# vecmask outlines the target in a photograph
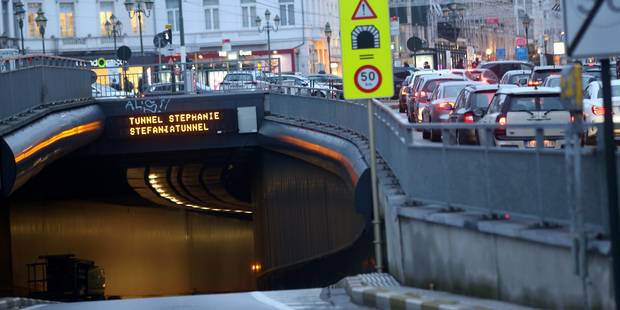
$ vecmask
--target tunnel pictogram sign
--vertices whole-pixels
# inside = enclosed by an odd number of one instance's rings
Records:
[[[340,25],[342,57],[342,70],[345,98],[350,99],[379,98],[390,97],[394,94],[392,60],[392,53],[390,45],[390,18],[387,0],[340,0]]]

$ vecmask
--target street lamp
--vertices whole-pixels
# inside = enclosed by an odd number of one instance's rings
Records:
[[[105,30],[110,38],[111,35],[113,38],[114,46],[114,50],[118,49],[117,48],[117,44],[116,39],[118,35],[120,35],[122,24],[116,17],[113,13],[105,24]]]
[[[531,22],[531,20],[528,14],[526,13],[523,17],[522,23],[524,27],[526,38],[526,47],[530,48],[529,47],[529,26]]]
[[[129,15],[130,19],[132,19],[136,16],[138,17],[138,21],[140,41],[141,55],[144,55],[143,39],[142,34],[142,16],[150,17],[150,14],[153,7],[154,1],[150,0],[126,0],[124,4],[127,11]]]
[[[258,29],[259,33],[266,31],[267,33],[268,52],[269,72],[272,73],[272,62],[271,60],[272,56],[270,42],[270,31],[278,32],[278,27],[280,23],[280,18],[277,14],[273,20],[273,26],[270,22],[270,18],[271,14],[269,10],[266,10],[264,14],[266,23],[262,28],[261,24],[262,21],[260,17],[256,16],[255,22]]]
[[[14,3],[14,14],[18,20],[18,24],[20,29],[21,48],[22,54],[26,55],[25,54],[24,42],[23,29],[23,20],[25,15],[24,4],[20,1],[18,1]]]
[[[42,46],[43,54],[45,54],[45,37],[44,39],[45,33],[45,29],[47,24],[47,20],[41,6],[37,12],[37,15],[35,19],[36,25],[37,25],[39,29],[39,33],[41,34]]]
[[[324,32],[327,40],[328,54],[328,59],[329,73],[332,74],[331,61],[331,51],[330,44],[332,32],[331,26],[330,25],[328,21],[325,26],[325,28]]]

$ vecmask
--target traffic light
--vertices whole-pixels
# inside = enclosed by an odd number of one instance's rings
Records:
[[[162,32],[164,38],[168,44],[172,45],[172,30],[170,29],[165,30],[167,31]]]
[[[153,40],[154,45],[158,48],[162,48],[168,45],[172,45],[172,29],[168,29],[164,31],[156,34]]]

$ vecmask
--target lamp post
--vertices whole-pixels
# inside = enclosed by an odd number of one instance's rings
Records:
[[[531,20],[528,14],[526,13],[523,17],[522,23],[524,27],[526,38],[526,48],[530,49],[529,48],[529,26],[531,22]],[[528,52],[528,60],[529,58],[529,50]]]
[[[117,50],[117,41],[116,39],[118,35],[120,35],[122,24],[116,17],[113,13],[105,23],[105,30],[107,33],[109,37],[113,37],[114,46],[114,50]]]
[[[270,74],[272,71],[272,59],[270,41],[270,31],[278,32],[278,27],[280,23],[280,18],[277,14],[273,20],[273,25],[270,21],[270,16],[271,14],[269,10],[266,10],[264,14],[265,18],[265,25],[261,27],[262,20],[258,15],[255,20],[259,33],[266,31],[267,33],[268,54],[269,70]]]
[[[20,1],[18,1],[14,3],[14,14],[18,20],[18,24],[20,29],[21,49],[22,54],[25,55],[24,39],[23,32],[23,20],[25,15],[24,4]]]
[[[124,4],[127,11],[131,20],[137,15],[138,20],[139,31],[140,43],[141,55],[144,55],[143,39],[142,32],[142,16],[150,17],[151,11],[153,7],[154,2],[151,0],[126,0]]]
[[[325,28],[324,32],[326,37],[328,50],[328,59],[329,73],[332,74],[331,59],[331,51],[330,44],[332,32],[331,26],[330,25],[328,21],[325,26]]]
[[[42,46],[42,50],[44,55],[45,53],[45,29],[47,24],[47,20],[41,6],[37,12],[37,15],[35,19],[36,24],[39,29],[39,33],[41,34]]]

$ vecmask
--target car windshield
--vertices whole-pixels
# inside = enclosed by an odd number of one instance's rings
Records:
[[[225,77],[225,81],[252,81],[252,76],[248,74],[230,74]]]
[[[484,69],[486,70],[469,70],[465,72],[466,77],[470,80],[474,81],[491,80],[497,81],[498,79],[494,72],[493,71]]]
[[[494,96],[495,92],[496,91],[493,91],[489,92],[481,92],[472,94],[471,97],[472,108],[476,109],[477,108],[487,109],[490,103]]]
[[[547,85],[545,86],[552,87],[560,87],[560,78],[552,78],[550,80],[549,78]]]
[[[437,80],[432,80],[427,83],[426,84],[422,89],[428,93],[432,93],[440,84],[440,83],[452,81],[457,81],[459,80],[451,79],[435,79]]]
[[[561,102],[559,95],[545,95],[543,96],[517,96],[512,98],[510,104],[509,111],[539,111],[562,110],[567,110]]]
[[[529,74],[516,74],[509,77],[508,82],[510,84],[515,84],[522,79],[527,79],[529,76]]]
[[[612,93],[612,97],[620,97],[620,85],[612,85],[612,89],[611,87]],[[597,98],[603,98],[603,89],[601,88],[600,87],[597,96]]]
[[[536,70],[533,75],[533,79],[536,80],[541,81],[545,79],[547,77],[553,74],[559,74],[561,71],[561,69],[546,69],[542,70]]]
[[[445,98],[450,98],[457,97],[459,93],[466,85],[460,85],[456,86],[446,86],[444,90],[444,94],[443,94]]]

